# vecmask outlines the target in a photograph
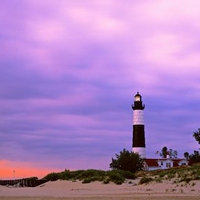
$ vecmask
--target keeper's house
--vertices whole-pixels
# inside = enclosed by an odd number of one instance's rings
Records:
[[[189,161],[183,158],[184,159],[179,159],[163,158],[159,159],[159,158],[157,159],[145,159],[145,170],[150,170],[148,171],[152,170],[167,169],[174,167],[182,166],[186,166],[189,165]]]

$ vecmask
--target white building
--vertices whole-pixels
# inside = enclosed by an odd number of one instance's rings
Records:
[[[151,170],[168,169],[173,167],[184,166],[189,165],[189,161],[183,158],[184,159],[177,159],[163,158],[159,158],[157,159],[145,159],[145,170]]]

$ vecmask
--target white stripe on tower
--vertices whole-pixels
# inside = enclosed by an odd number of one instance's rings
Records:
[[[142,110],[133,110],[133,125],[140,125],[138,124],[143,125],[144,125],[144,111]]]
[[[134,153],[138,153],[139,154],[141,158],[146,158],[146,147],[145,142],[144,119],[144,111],[143,111],[145,107],[142,103],[142,97],[138,92],[135,96],[134,103],[132,106],[133,112],[133,135],[132,150]]]

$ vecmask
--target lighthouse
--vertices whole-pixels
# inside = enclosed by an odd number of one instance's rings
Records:
[[[133,114],[133,129],[132,152],[137,153],[139,154],[141,158],[146,158],[146,151],[145,138],[145,134],[144,117],[144,111],[145,105],[143,105],[142,100],[142,96],[141,96],[138,91],[134,98],[134,104],[132,104]]]

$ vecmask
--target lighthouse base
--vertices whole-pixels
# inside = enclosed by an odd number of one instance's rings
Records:
[[[139,154],[141,158],[146,158],[146,148],[144,147],[133,147],[132,150],[132,152],[137,153]]]

